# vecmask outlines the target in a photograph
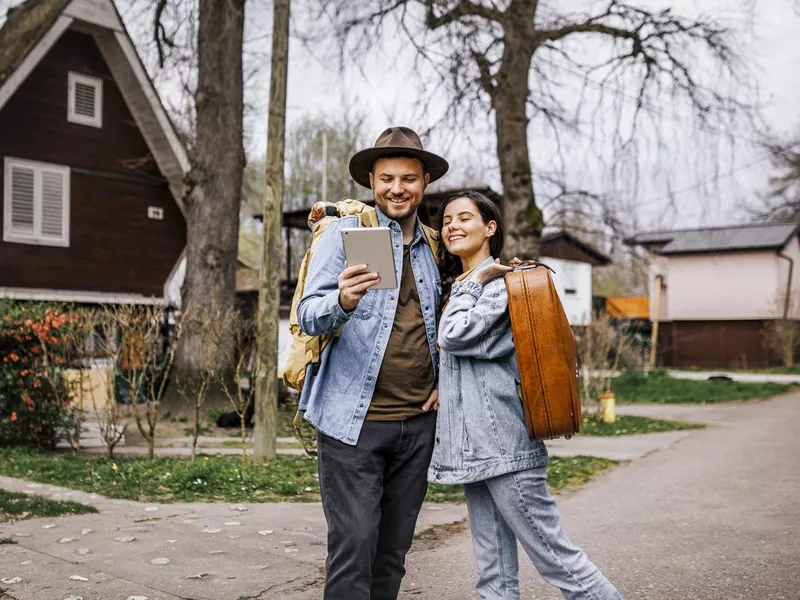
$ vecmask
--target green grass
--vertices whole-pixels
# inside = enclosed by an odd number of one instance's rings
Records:
[[[641,372],[626,372],[615,378],[611,384],[618,403],[713,403],[768,398],[786,392],[794,386],[774,383],[745,383],[729,381],[700,381],[676,379],[669,376],[663,371],[651,371],[647,377]]]
[[[0,545],[10,545],[17,544],[17,541],[11,538],[4,537],[0,537]]]
[[[705,424],[691,423],[682,421],[654,419],[644,417],[623,415],[617,417],[616,423],[599,423],[592,419],[584,418],[580,435],[591,436],[614,436],[671,431],[698,429],[704,428]]]
[[[75,502],[50,500],[39,496],[0,490],[0,522],[13,521],[31,518],[82,514],[99,512],[95,508]]]
[[[38,454],[32,451],[19,449],[1,449],[0,454],[0,474],[97,493],[110,498],[129,499],[145,502],[299,502],[320,501],[316,461],[297,456],[279,456],[275,462],[264,464],[250,464],[244,471],[240,470],[239,456],[200,456],[195,464],[184,458],[158,458],[151,461],[143,458],[121,458],[110,460],[104,457],[86,457],[69,453]],[[548,471],[550,490],[557,492],[569,486],[585,483],[595,474],[613,465],[614,461],[590,457],[562,458],[552,457]],[[460,485],[429,485],[428,501],[437,502],[464,501]]]
[[[548,469],[548,487],[553,494],[587,483],[592,477],[614,465],[616,461],[596,457],[578,456],[576,457],[550,457]],[[464,502],[462,485],[429,484],[426,500],[430,502]]]

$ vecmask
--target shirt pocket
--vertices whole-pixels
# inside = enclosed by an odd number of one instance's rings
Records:
[[[374,312],[378,294],[376,290],[371,290],[360,300],[353,314],[354,319],[367,320],[371,318]]]

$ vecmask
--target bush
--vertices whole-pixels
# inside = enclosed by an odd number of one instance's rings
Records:
[[[74,431],[76,416],[70,402],[70,391],[60,373],[68,366],[68,353],[70,345],[80,327],[78,320],[73,314],[59,307],[40,304],[0,301],[0,414],[0,446],[27,446],[42,449],[54,449],[60,435]]]

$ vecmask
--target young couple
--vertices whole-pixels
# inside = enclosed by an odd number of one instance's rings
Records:
[[[503,223],[495,204],[477,192],[465,192],[443,202],[439,213],[440,249],[437,263],[417,214],[426,186],[448,171],[446,160],[424,149],[416,133],[406,127],[392,127],[383,132],[374,146],[352,156],[349,171],[356,182],[373,190],[380,225],[390,228],[399,288],[372,290],[379,278],[363,265],[346,265],[340,229],[358,226],[356,217],[344,217],[326,229],[312,260],[298,314],[300,326],[309,336],[339,332],[323,354],[317,373],[304,387],[300,408],[318,431],[319,475],[323,507],[329,528],[324,599],[329,600],[396,600],[405,570],[404,563],[429,481],[464,485],[479,576],[477,587],[480,598],[519,599],[517,540],[543,577],[569,599],[606,600],[622,598],[581,549],[574,547],[564,534],[556,506],[546,487],[547,452],[543,443],[528,439],[517,389],[518,372],[502,275],[509,269],[495,262],[503,247]]]

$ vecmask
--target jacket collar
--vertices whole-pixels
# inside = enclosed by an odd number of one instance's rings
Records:
[[[378,222],[380,227],[390,227],[393,222],[399,227],[398,223],[390,218],[382,212],[376,202],[375,209],[378,216]],[[417,212],[416,219],[416,233],[411,245],[415,245],[421,240],[425,238],[425,236],[421,221]]]

